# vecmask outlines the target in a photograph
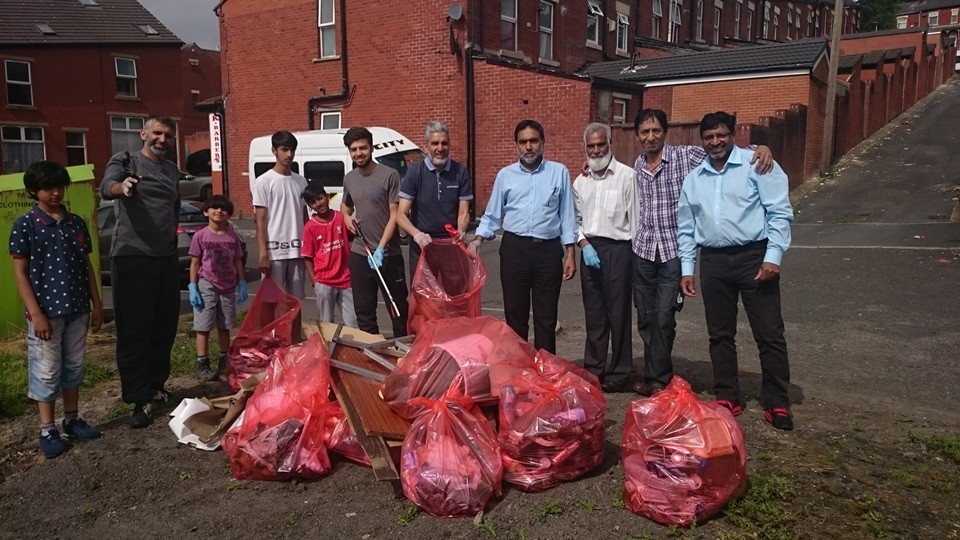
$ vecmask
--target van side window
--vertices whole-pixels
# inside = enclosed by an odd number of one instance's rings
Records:
[[[309,182],[320,181],[324,187],[342,187],[345,173],[344,165],[342,161],[311,161],[304,164],[304,175]]]
[[[254,164],[254,173],[253,178],[257,178],[267,171],[273,168],[276,162],[258,162]],[[293,162],[291,166],[292,171],[299,173],[299,165],[297,162]]]

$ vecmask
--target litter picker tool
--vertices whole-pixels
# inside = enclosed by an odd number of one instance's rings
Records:
[[[375,264],[371,264],[389,301],[389,310],[391,318],[397,318],[400,316],[398,308],[387,285],[379,267]],[[359,239],[371,261],[373,258],[373,254],[367,241],[361,229],[360,223],[355,220],[355,226]]]

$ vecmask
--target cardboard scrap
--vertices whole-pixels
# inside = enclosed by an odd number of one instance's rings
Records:
[[[241,417],[247,400],[252,394],[257,385],[264,379],[265,372],[244,380],[239,391],[232,395],[212,399],[202,398],[185,398],[171,414],[172,418],[168,424],[180,442],[196,449],[211,451],[219,448],[222,435]]]

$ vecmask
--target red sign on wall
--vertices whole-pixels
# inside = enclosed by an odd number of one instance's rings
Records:
[[[222,138],[221,123],[219,115],[215,114],[209,114],[209,127],[211,146],[211,171],[222,171],[223,162],[222,147]]]

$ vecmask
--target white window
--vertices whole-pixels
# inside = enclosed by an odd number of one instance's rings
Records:
[[[779,8],[775,8],[774,12],[773,21],[772,38],[774,41],[778,40],[779,34],[779,26],[780,12]]]
[[[129,58],[115,57],[116,88],[116,95],[119,97],[137,97],[137,79],[136,60]]]
[[[765,3],[764,6],[764,12],[762,24],[762,37],[767,40],[769,36],[770,16],[770,5]]]
[[[939,26],[939,12],[935,11],[931,11],[928,16],[928,26]]]
[[[5,60],[5,68],[7,103],[9,105],[22,106],[33,106],[32,90],[31,67],[29,62],[10,60]]]
[[[720,44],[722,12],[721,8],[714,8],[713,33],[713,37],[712,42],[715,46]]]
[[[695,30],[696,36],[696,40],[701,41],[703,40],[703,0],[697,0],[696,9],[696,25]]]
[[[679,38],[681,22],[681,14],[682,4],[673,0],[670,1],[670,17],[668,31],[667,41],[675,43],[679,43]]]
[[[800,39],[801,16],[799,9],[796,12],[794,19],[794,24],[796,32],[796,39]]]
[[[142,146],[142,142],[140,138],[140,132],[144,126],[144,118],[140,117],[117,117],[115,116],[111,118],[111,142],[112,152],[116,153],[124,151],[134,151],[139,150]]]
[[[660,30],[662,23],[662,15],[663,17],[661,0],[652,0],[652,30],[651,37],[658,39],[660,38]]]
[[[612,101],[612,124],[621,124],[626,122],[628,107],[628,103],[627,99],[615,98]]]
[[[508,51],[517,51],[517,0],[501,0],[500,31],[501,49]]]
[[[742,6],[739,2],[735,4],[734,23],[734,37],[739,39],[740,35],[741,17],[741,10]]]
[[[0,131],[0,139],[2,143],[3,167],[1,173],[23,172],[32,164],[45,159],[44,135],[42,127],[16,126],[1,126]]]
[[[80,165],[87,163],[86,147],[85,140],[85,133],[81,131],[68,131],[65,133],[67,154],[67,166]]]
[[[955,8],[951,10],[950,20],[950,24],[957,24],[958,22],[958,12],[960,12],[960,8]]]
[[[753,9],[748,8],[746,24],[746,39],[750,41],[754,41],[753,28],[753,21],[755,13]]]
[[[324,112],[320,114],[320,129],[341,129],[341,112]]]
[[[793,25],[793,11],[787,11],[786,16],[786,27],[787,25],[786,33],[786,37],[788,40],[792,38],[790,33]]]
[[[318,7],[318,26],[320,34],[320,58],[327,58],[334,57],[337,55],[336,46],[335,16],[334,5],[334,0],[319,0]]]
[[[628,44],[629,36],[629,16],[623,13],[619,12],[617,14],[617,52],[627,53],[630,49]]]
[[[587,42],[593,44],[599,44],[599,37],[601,29],[601,23],[603,15],[604,15],[599,5],[594,2],[588,2],[587,29]]]
[[[820,17],[819,13],[815,13],[814,16],[814,24],[815,30],[813,35],[815,36],[819,36],[821,35],[820,30]]]
[[[538,14],[539,38],[539,57],[542,59],[553,59],[553,41],[554,23],[553,4],[548,1],[541,1],[539,5]]]
[[[898,16],[897,19],[897,29],[903,29],[907,28],[907,16]]]

